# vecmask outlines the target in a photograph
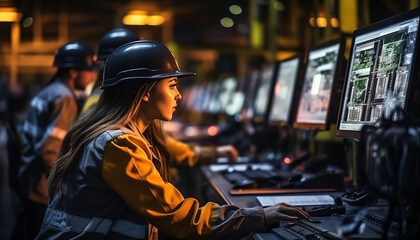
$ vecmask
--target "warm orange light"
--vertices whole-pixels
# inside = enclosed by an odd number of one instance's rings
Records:
[[[155,14],[151,15],[150,15],[145,11],[131,11],[126,15],[124,16],[122,22],[126,25],[152,25],[154,26],[163,24],[166,20],[164,16]]]
[[[309,20],[309,24],[313,27],[320,27],[322,28],[327,27],[328,22],[326,18],[321,16],[321,17],[314,18],[316,17],[310,17]],[[337,18],[334,17],[330,19],[330,25],[334,28],[338,28],[339,26],[339,22]]]
[[[327,26],[327,19],[324,17],[319,17],[316,19],[316,23],[318,27],[322,27],[322,28]]]
[[[217,135],[218,131],[218,127],[216,126],[210,126],[207,130],[207,132],[209,136],[213,136]]]
[[[20,21],[21,17],[21,14],[17,12],[15,8],[0,8],[0,22],[16,22]]]
[[[147,23],[147,15],[125,15],[123,19],[123,23],[126,25],[146,25]]]
[[[292,162],[291,158],[290,157],[286,157],[283,159],[283,163],[287,165],[291,164]]]
[[[314,17],[310,17],[309,22],[312,27],[313,27],[317,26],[315,24],[315,18]]]
[[[332,27],[337,28],[339,27],[339,22],[337,18],[331,18],[330,21]]]
[[[165,18],[163,16],[159,15],[151,15],[149,16],[148,16],[147,20],[147,24],[150,25],[160,25],[164,23],[165,22]]]

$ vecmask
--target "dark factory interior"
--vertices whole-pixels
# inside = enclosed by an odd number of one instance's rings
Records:
[[[129,45],[156,42],[155,46],[165,46],[173,58],[155,54],[160,61],[174,61],[176,79],[178,92],[170,117],[159,117],[165,138],[176,141],[175,145],[166,140],[170,181],[160,171],[160,177],[180,193],[182,203],[195,199],[200,207],[190,229],[178,235],[168,226],[161,226],[158,217],[147,211],[149,202],[139,196],[138,211],[129,206],[127,211],[136,214],[137,220],[119,230],[115,221],[109,228],[111,233],[103,233],[100,227],[81,230],[79,237],[97,239],[277,239],[419,239],[420,235],[420,58],[419,0],[84,0],[49,1],[45,0],[0,0],[0,158],[1,162],[0,239],[32,239],[26,235],[19,235],[18,224],[28,224],[27,203],[33,203],[33,195],[28,198],[21,192],[24,184],[20,180],[38,170],[22,170],[28,149],[31,118],[35,117],[42,92],[51,87],[62,69],[79,72],[87,69],[72,66],[60,67],[59,58],[64,45],[82,43],[93,50],[90,61],[101,63],[101,67],[89,68],[91,82],[82,88],[71,89],[76,106],[75,120],[68,121],[77,126],[91,97],[102,83],[103,94],[110,88],[106,83],[107,71],[130,61],[129,67],[152,64],[155,58],[142,58],[141,54],[129,56]],[[279,221],[261,229],[246,212],[250,209],[268,209],[279,205],[297,208],[307,213],[310,218],[297,221]],[[56,197],[49,196],[48,202],[36,202],[43,211],[38,213],[42,226],[37,239],[77,239],[61,233],[46,238]],[[135,33],[135,40],[116,46],[110,51],[108,60],[99,58],[105,36],[115,29]],[[228,204],[244,210],[241,222],[236,215],[211,222],[194,232],[205,218],[208,201],[212,203],[212,215]],[[49,126],[38,130],[35,148],[51,134],[58,134]],[[41,163],[46,175],[38,176],[46,184],[57,158],[53,162]],[[82,222],[90,218],[88,209],[76,216],[69,205],[62,206]],[[143,237],[129,235],[139,227],[138,219],[149,229]],[[186,214],[177,213],[173,220],[173,228],[188,221]],[[68,217],[63,217],[69,234],[79,226]],[[147,131],[137,133],[153,149]],[[156,198],[170,199],[165,185]],[[44,146],[39,150],[33,149],[37,162],[48,146]],[[55,154],[67,155],[59,150],[74,149],[70,145],[57,147]],[[120,190],[108,182],[103,169],[103,183],[107,182],[118,196]],[[171,209],[167,204],[164,215],[183,207],[181,203]],[[157,170],[156,158],[167,159],[150,149]],[[65,144],[70,129],[60,129]],[[112,221],[113,217],[101,213],[103,219]],[[68,110],[64,108],[53,113],[59,115]],[[153,228],[159,229],[159,238],[154,235]],[[56,115],[38,121],[51,121]],[[128,204],[122,196],[121,205]],[[158,79],[168,79],[156,74]],[[34,213],[37,206],[28,211]],[[102,94],[99,103],[106,97]],[[110,87],[117,88],[118,82]]]

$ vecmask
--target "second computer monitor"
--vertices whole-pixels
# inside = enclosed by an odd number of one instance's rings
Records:
[[[328,130],[330,123],[335,121],[337,112],[338,86],[339,79],[341,75],[341,67],[343,60],[343,39],[337,39],[317,46],[309,50],[305,66],[297,108],[294,121],[293,127],[297,129],[312,130]]]

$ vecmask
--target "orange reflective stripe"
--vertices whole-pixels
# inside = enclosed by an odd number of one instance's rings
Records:
[[[61,140],[64,139],[65,135],[67,134],[67,130],[62,128],[56,127],[54,127],[51,132],[51,136],[57,138]]]

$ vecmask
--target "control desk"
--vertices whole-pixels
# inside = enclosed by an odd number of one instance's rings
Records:
[[[388,239],[400,239],[397,237],[400,230],[400,224],[393,221],[385,221],[389,207],[387,202],[383,200],[374,198],[374,201],[366,202],[367,198],[357,193],[352,193],[348,191],[325,188],[314,188],[310,189],[302,188],[279,188],[259,189],[253,186],[242,189],[235,189],[235,185],[229,178],[225,176],[227,165],[215,164],[214,165],[202,166],[201,170],[215,195],[221,198],[222,204],[231,204],[240,207],[253,207],[262,205],[260,200],[262,197],[291,196],[310,196],[329,195],[334,201],[332,205],[309,205],[301,206],[313,216],[310,221],[302,220],[297,223],[284,222],[280,222],[278,227],[274,227],[269,232],[253,233],[250,239],[263,240],[274,240],[291,239],[295,240],[304,239],[383,239],[384,236]],[[349,194],[357,195],[363,207],[353,201],[355,200],[342,201]],[[257,165],[261,168],[270,167],[263,164]],[[384,235],[384,227],[389,231]],[[341,201],[338,205],[336,200]],[[362,204],[361,200],[366,200]],[[236,167],[243,167],[239,165]]]

